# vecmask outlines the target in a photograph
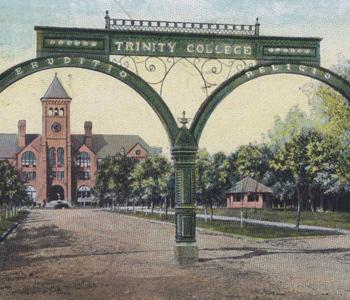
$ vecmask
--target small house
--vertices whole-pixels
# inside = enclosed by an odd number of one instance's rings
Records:
[[[247,177],[242,180],[234,184],[232,188],[226,192],[227,204],[227,208],[263,208],[271,206],[273,194],[272,190],[268,187],[264,185],[249,177]]]

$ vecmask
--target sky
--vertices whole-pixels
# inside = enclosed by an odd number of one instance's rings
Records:
[[[261,28],[261,35],[298,36],[322,37],[321,48],[321,65],[328,68],[337,63],[339,56],[350,57],[350,36],[348,32],[350,25],[350,2],[345,0],[326,1],[322,0],[299,1],[295,0],[274,1],[262,0],[199,0],[195,1],[175,0],[146,0],[142,1],[120,0],[0,0],[0,72],[18,63],[35,57],[35,33],[33,29],[35,25],[73,27],[104,28],[104,12],[109,9],[111,17],[142,19],[228,23],[239,24],[254,24],[256,16],[260,18]],[[290,75],[275,75],[252,81],[236,90],[223,101],[214,112],[203,133],[200,146],[212,152],[222,150],[228,153],[242,144],[262,141],[262,134],[272,127],[275,116],[284,116],[291,107],[298,105],[301,109],[308,111],[307,97],[302,91],[303,86],[312,84],[309,79]],[[97,133],[140,134],[149,144],[163,147],[165,154],[169,149],[168,140],[160,122],[157,117],[140,96],[125,85],[103,75],[83,70],[59,69],[58,76],[72,97],[72,131],[79,133],[83,131],[83,121],[92,120],[94,124],[93,131]],[[0,132],[17,132],[17,119],[27,119],[28,132],[41,132],[41,107],[39,99],[45,92],[56,70],[51,70],[35,74],[18,82],[0,94]],[[191,118],[205,98],[201,82],[188,65],[182,63],[170,76],[164,87],[163,97],[176,118],[184,109]]]

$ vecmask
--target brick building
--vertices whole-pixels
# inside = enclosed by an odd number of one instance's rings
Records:
[[[0,134],[0,160],[5,160],[18,169],[26,181],[27,192],[35,203],[40,203],[55,200],[86,202],[92,201],[91,190],[95,184],[99,162],[107,156],[119,153],[138,160],[145,159],[150,153],[161,152],[161,148],[153,148],[137,135],[108,135],[92,133],[92,122],[86,121],[84,125],[85,134],[72,134],[70,126],[70,106],[72,99],[67,93],[56,75],[45,94],[41,99],[42,107],[42,134],[26,134],[26,121],[21,119],[18,123],[18,134]]]

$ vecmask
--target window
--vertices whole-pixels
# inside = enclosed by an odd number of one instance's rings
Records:
[[[236,202],[240,202],[242,198],[241,196],[243,195],[239,194],[234,194],[234,201]]]
[[[56,152],[54,147],[52,147],[49,149],[48,156],[49,166],[53,166],[56,165],[56,155],[55,151]]]
[[[23,180],[27,182],[28,181],[32,181],[36,179],[36,172],[34,171],[30,171],[32,172],[23,172],[22,175]]]
[[[56,178],[56,172],[51,170],[49,172],[49,178],[52,179]]]
[[[62,108],[60,108],[59,112],[59,116],[64,116],[64,109]]]
[[[249,194],[248,197],[248,201],[251,202],[256,201],[258,199],[258,195],[256,194]]]
[[[58,108],[55,108],[54,111],[54,116],[58,116],[59,115],[59,111]]]
[[[84,180],[89,180],[90,178],[90,173],[88,172],[79,172],[79,179]]]
[[[36,166],[36,157],[34,153],[30,151],[23,152],[21,162],[22,166]]]
[[[26,192],[29,198],[33,201],[37,200],[36,199],[36,191],[34,187],[30,186],[26,186]]]
[[[100,158],[97,162],[97,169],[100,170],[101,170],[102,161]]]
[[[64,164],[64,149],[61,147],[59,147],[57,151],[57,157],[58,165],[59,165],[63,166]]]
[[[49,108],[48,110],[48,114],[49,116],[53,116],[53,108]]]
[[[81,186],[78,190],[78,198],[90,198],[91,196],[91,191],[90,187],[86,186]]]
[[[78,154],[77,161],[77,165],[81,167],[90,167],[90,155],[86,152],[82,152]]]
[[[141,155],[141,150],[137,150],[135,151],[136,155],[139,155],[137,156]]]
[[[123,156],[127,155],[126,154],[125,148],[123,147],[121,147],[120,150],[120,154]]]
[[[58,171],[57,174],[57,179],[61,181],[65,180],[64,179],[64,171]]]

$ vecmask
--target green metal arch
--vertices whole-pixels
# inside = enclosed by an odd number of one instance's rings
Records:
[[[234,90],[240,86],[250,81],[263,76],[267,76],[277,74],[294,74],[309,77],[320,81],[328,85],[333,88],[346,98],[350,103],[350,83],[338,74],[324,68],[312,65],[302,64],[266,64],[264,65],[259,65],[243,71],[233,76],[221,84],[203,103],[197,112],[191,126],[190,130],[198,144],[204,128],[211,115],[220,102]]]
[[[19,80],[29,75],[48,69],[65,67],[86,69],[102,73],[113,77],[125,83],[143,97],[147,103],[151,106],[160,119],[166,131],[171,144],[172,146],[174,143],[178,128],[175,120],[173,116],[165,102],[153,88],[139,76],[121,66],[111,62],[107,62],[96,59],[80,56],[68,55],[70,56],[55,56],[38,58],[26,61],[8,69],[0,75],[0,93],[8,87]]]

